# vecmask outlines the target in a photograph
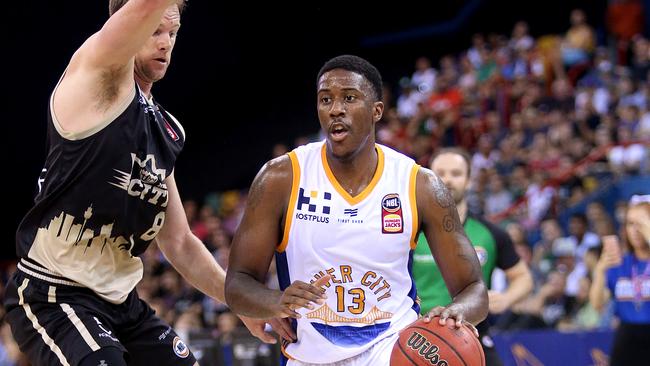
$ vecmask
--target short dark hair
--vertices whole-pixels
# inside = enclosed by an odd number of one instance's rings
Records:
[[[111,16],[127,3],[130,0],[109,0],[109,16]],[[186,0],[177,0],[176,2],[180,13],[182,13],[186,5]]]
[[[328,60],[322,67],[319,72],[317,78],[317,85],[323,74],[334,69],[342,69],[356,73],[361,75],[371,84],[376,100],[380,101],[383,97],[383,85],[382,78],[376,67],[363,58],[353,55],[341,55]]]
[[[442,148],[436,151],[436,152],[432,157],[430,161],[430,166],[436,158],[441,155],[446,154],[453,154],[461,156],[465,162],[467,166],[467,176],[470,177],[471,175],[471,157],[469,153],[465,150],[461,148],[457,147],[445,147],[447,148]]]

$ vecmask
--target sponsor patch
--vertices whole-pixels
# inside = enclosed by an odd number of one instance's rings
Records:
[[[331,209],[330,203],[332,199],[332,194],[329,192],[321,192],[314,190],[306,190],[303,188],[299,188],[298,197],[296,207],[297,212],[295,217],[299,220],[307,221],[311,221],[319,223],[329,223],[329,217]]]
[[[403,233],[403,219],[401,201],[398,194],[392,193],[383,197],[381,205],[382,215],[382,233],[388,234]]]

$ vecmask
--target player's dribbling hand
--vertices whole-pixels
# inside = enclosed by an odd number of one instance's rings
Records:
[[[459,328],[464,324],[468,326],[472,330],[476,337],[479,336],[478,332],[474,325],[464,320],[464,315],[452,304],[446,307],[440,306],[435,307],[428,312],[424,317],[424,322],[426,323],[430,322],[433,317],[440,316],[438,321],[441,326],[446,325],[448,319],[454,320],[454,327]]]
[[[320,305],[324,304],[326,298],[325,291],[322,287],[329,282],[331,275],[326,275],[311,284],[301,281],[295,281],[288,287],[284,290],[281,297],[276,311],[273,317],[284,318],[290,317],[293,318],[301,318],[300,314],[295,310],[301,308],[314,309],[316,304]]]

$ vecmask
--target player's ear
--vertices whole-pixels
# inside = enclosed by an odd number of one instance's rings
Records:
[[[376,101],[378,102],[374,102],[373,111],[373,122],[377,122],[382,119],[384,108],[384,103],[380,101]]]

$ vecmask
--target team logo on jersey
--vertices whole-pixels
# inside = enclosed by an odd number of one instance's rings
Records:
[[[323,287],[330,300],[321,306],[309,312],[304,315],[316,331],[332,343],[343,347],[359,346],[369,342],[388,329],[394,314],[382,309],[392,295],[392,289],[390,277],[378,271],[356,268],[352,265],[343,264],[321,269],[313,275],[309,282],[313,284],[319,279],[326,275],[330,275],[330,279]],[[355,337],[350,337],[351,327],[353,327]]]
[[[398,194],[392,193],[384,196],[381,204],[382,216],[382,233],[388,234],[403,233],[403,219],[401,201]]]
[[[174,352],[178,357],[182,358],[186,358],[188,357],[190,353],[189,349],[185,343],[177,336],[173,339],[173,345],[172,345]]]
[[[481,266],[485,265],[487,263],[488,257],[488,253],[486,249],[482,247],[478,246],[475,246],[474,248],[476,252]]]
[[[303,211],[296,213],[296,218],[300,220],[309,221],[315,221],[321,223],[329,223],[329,216],[331,208],[329,205],[333,195],[329,192],[321,192],[314,190],[309,191],[308,195],[305,194],[305,190],[303,188],[299,188],[299,192],[296,207],[297,211]]]
[[[166,208],[168,200],[168,193],[166,185],[164,181],[166,177],[166,170],[157,167],[155,156],[149,153],[144,159],[140,159],[136,154],[131,153],[131,170],[128,172],[114,169],[118,174],[114,177],[117,182],[107,182],[110,184],[124,190],[131,196],[137,197],[154,205],[159,205]]]

